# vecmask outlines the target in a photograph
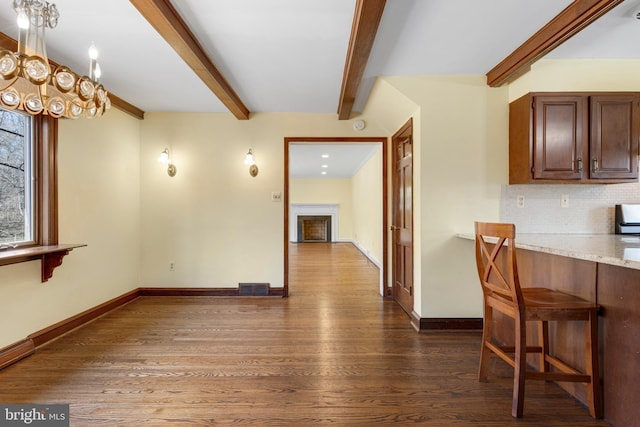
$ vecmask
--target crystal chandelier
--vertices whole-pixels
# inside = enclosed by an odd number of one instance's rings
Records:
[[[50,64],[46,53],[45,28],[56,28],[60,15],[55,5],[43,0],[13,0],[13,6],[18,16],[19,35],[17,53],[4,49],[0,50],[0,106],[6,109],[19,109],[33,115],[46,114],[55,117],[79,118],[84,117],[90,118],[101,116],[111,104],[105,88],[98,82],[100,71],[97,61],[97,49],[92,45],[89,51],[90,61],[90,76],[79,76],[67,67]]]

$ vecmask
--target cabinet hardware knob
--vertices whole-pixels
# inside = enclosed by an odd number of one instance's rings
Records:
[[[593,158],[593,170],[594,172],[598,171],[599,167],[598,163],[598,159],[597,158]]]
[[[583,170],[583,165],[582,158],[578,158],[577,161],[577,168],[578,172],[582,172]]]

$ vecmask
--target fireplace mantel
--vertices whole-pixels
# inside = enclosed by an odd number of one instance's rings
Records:
[[[290,203],[289,226],[289,240],[292,242],[298,242],[298,236],[297,223],[299,215],[309,216],[313,215],[324,216],[331,216],[331,241],[334,242],[338,241],[338,214],[339,204],[306,204]]]

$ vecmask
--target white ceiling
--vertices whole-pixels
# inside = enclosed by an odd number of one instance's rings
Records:
[[[336,113],[344,65],[356,0],[170,0],[220,70],[251,112],[311,112]],[[569,4],[571,0],[537,1],[521,0],[387,0],[385,10],[356,101],[355,111],[362,110],[375,76],[386,75],[465,74],[484,74]],[[145,111],[226,112],[225,108],[128,0],[56,0],[61,16],[58,27],[47,31],[49,57],[80,72],[88,68],[87,49],[93,41],[101,51],[99,60],[103,73],[102,82],[108,90]],[[640,57],[640,22],[631,17],[640,4],[640,0],[626,0],[618,7],[552,53],[550,57]],[[17,31],[11,2],[7,0],[0,5],[0,31],[15,38]]]
[[[569,58],[623,59],[636,59],[640,58],[640,20],[635,18],[636,13],[640,12],[640,0],[626,0],[586,29],[582,31],[546,56],[554,59]]]
[[[293,112],[336,113],[356,0],[170,0],[212,60],[251,112]],[[353,112],[362,111],[375,77],[387,75],[466,74],[485,74],[553,17],[570,4],[571,0],[388,0],[356,100]],[[109,91],[147,112],[227,112],[223,105],[128,0],[56,0],[61,16],[58,27],[47,31],[48,53],[52,59],[79,72],[88,73],[87,49],[93,41],[100,51],[99,61],[103,74],[101,81]],[[640,22],[632,17],[640,6],[640,0],[626,1],[550,54],[551,58],[640,58]],[[15,38],[17,33],[12,2],[5,0],[0,6],[0,31]]]
[[[371,157],[375,152],[381,150],[381,143],[360,143],[354,144],[342,143],[338,144],[332,143],[316,143],[312,144],[304,143],[300,144],[292,143],[289,148],[290,177],[295,178],[351,178]]]

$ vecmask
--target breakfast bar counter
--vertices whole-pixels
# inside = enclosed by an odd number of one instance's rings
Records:
[[[620,266],[640,270],[640,235],[590,234],[553,234],[531,233],[517,233],[516,238],[516,244],[517,248],[606,264]],[[464,239],[475,240],[475,236],[470,233],[456,235]]]
[[[601,308],[599,315],[599,351],[603,397],[604,417],[614,426],[640,426],[640,407],[638,397],[638,388],[640,384],[640,236],[634,235],[592,234],[536,234],[518,233],[516,237],[518,271],[522,287],[547,287],[566,292],[599,304]],[[550,332],[552,350],[572,365],[582,369],[585,345],[584,331],[577,321],[566,325],[559,325]],[[582,384],[559,384],[580,400],[585,401],[586,391]],[[499,319],[497,339],[502,340],[509,336],[509,318]],[[458,238],[474,240],[474,234],[457,234]],[[528,335],[528,340],[536,341],[536,337]]]

